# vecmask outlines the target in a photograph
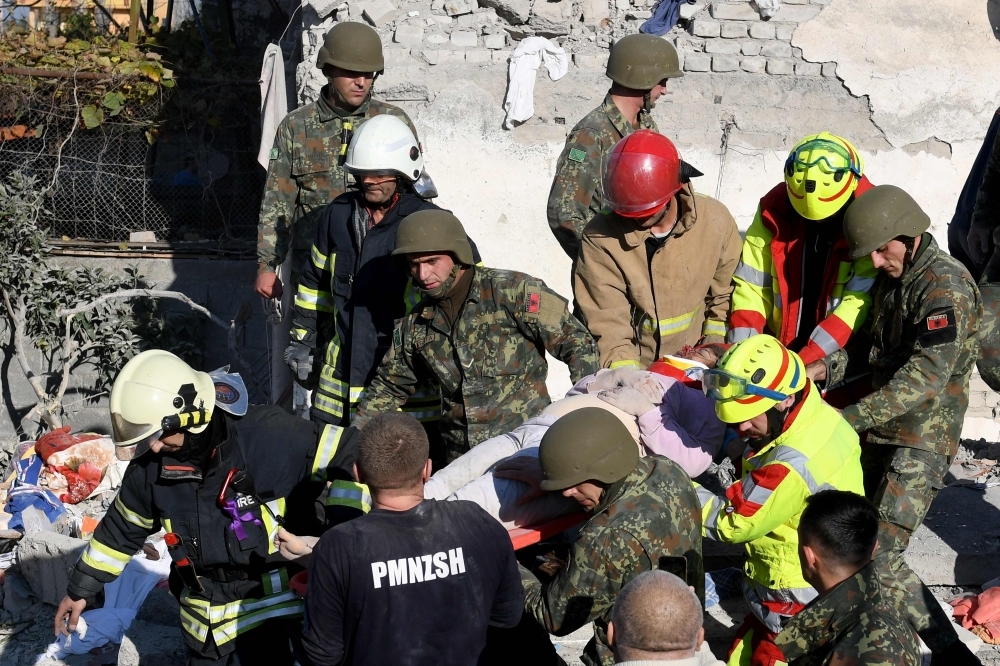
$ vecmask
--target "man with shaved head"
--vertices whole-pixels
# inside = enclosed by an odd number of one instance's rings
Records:
[[[634,666],[641,663],[646,666],[662,664],[672,666],[723,666],[723,662],[716,660],[704,640],[703,615],[701,604],[692,589],[680,578],[665,571],[654,570],[642,573],[622,588],[615,602],[607,632],[617,664]]]

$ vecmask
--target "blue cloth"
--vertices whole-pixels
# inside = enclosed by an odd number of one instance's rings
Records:
[[[201,183],[198,177],[187,169],[180,171],[174,176],[172,184],[176,187],[180,186],[189,187],[200,187]]]
[[[660,36],[668,32],[677,22],[679,18],[679,8],[684,0],[661,0],[654,9],[651,17],[642,24],[639,29],[642,33],[650,34]]]
[[[34,454],[18,461],[15,465],[15,473],[16,477],[15,486],[20,486],[24,485],[31,486],[37,486],[41,472],[44,467],[44,463],[39,456]]]
[[[705,607],[708,608],[715,605],[724,600],[742,595],[742,584],[744,575],[742,569],[732,567],[706,573],[705,600]]]
[[[12,517],[8,525],[8,529],[23,529],[23,522],[20,514],[28,507],[34,507],[42,511],[51,523],[55,523],[66,511],[62,503],[52,492],[38,486],[20,485],[10,491],[5,509]]]

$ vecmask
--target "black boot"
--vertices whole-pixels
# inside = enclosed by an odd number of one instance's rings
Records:
[[[969,649],[961,640],[956,640],[947,648],[944,651],[933,654],[930,666],[982,666],[980,659],[973,653]]]

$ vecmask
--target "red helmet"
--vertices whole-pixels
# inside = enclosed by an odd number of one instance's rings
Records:
[[[644,129],[636,131],[620,140],[605,159],[602,180],[604,201],[616,214],[631,218],[641,218],[650,216],[660,211],[681,188],[680,159],[677,149],[668,138],[656,132]]]

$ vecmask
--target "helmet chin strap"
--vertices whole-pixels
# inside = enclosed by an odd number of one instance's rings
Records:
[[[651,91],[646,91],[643,97],[643,109],[647,114],[651,112],[652,105],[651,98]]]
[[[907,237],[901,241],[904,245],[906,249],[906,254],[903,268],[904,272],[912,266],[914,262],[914,253],[915,237]]]

